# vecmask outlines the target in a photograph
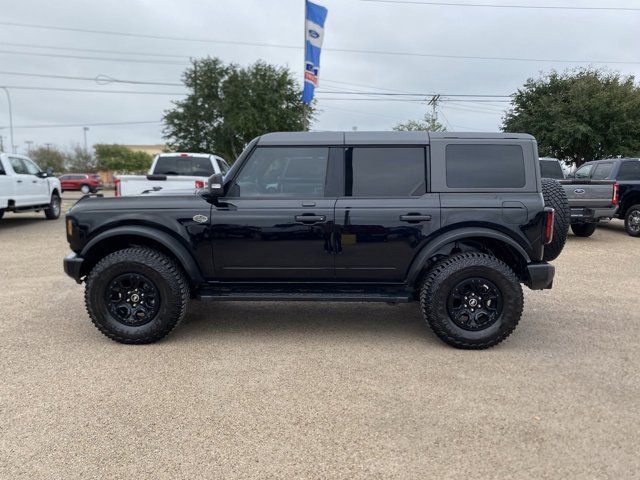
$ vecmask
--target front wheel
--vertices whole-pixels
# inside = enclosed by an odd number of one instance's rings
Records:
[[[579,237],[589,237],[595,232],[596,228],[596,223],[575,223],[571,225],[571,229],[574,234]]]
[[[515,329],[521,317],[523,308],[523,294],[518,278],[506,264],[491,255],[473,252],[454,255],[436,264],[428,274],[421,289],[420,300],[423,317],[438,337],[445,342],[457,348],[468,349],[484,349],[498,344],[508,337]]]
[[[46,219],[53,220],[59,218],[61,211],[61,201],[60,196],[56,193],[54,193],[51,198],[50,203],[48,207],[44,209]]]
[[[640,237],[640,204],[637,204],[630,207],[625,216],[625,228],[627,232],[630,236],[636,237]]]
[[[172,331],[184,317],[189,296],[189,284],[180,267],[169,257],[153,249],[142,247],[132,247],[112,253],[101,260],[91,271],[87,279],[85,293],[85,301],[88,313],[93,323],[104,335],[120,343],[135,344],[152,343],[164,337]]]

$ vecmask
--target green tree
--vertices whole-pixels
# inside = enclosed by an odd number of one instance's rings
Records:
[[[529,79],[514,96],[510,110],[505,116],[502,128],[505,132],[523,132],[533,134],[538,142],[540,154],[574,162],[578,165],[590,160],[621,155],[637,155],[640,151],[640,89],[635,85],[634,77],[592,69],[581,69],[562,73],[552,72],[537,79]]]
[[[183,82],[190,92],[184,100],[174,102],[174,107],[165,112],[163,133],[169,147],[178,151],[218,153],[232,162],[252,138],[273,131],[292,131],[307,130],[313,115],[313,107],[304,105],[301,101],[301,90],[288,69],[258,62],[246,68],[233,64],[225,65],[219,58],[208,58],[192,60],[192,65],[183,73]]]
[[[57,173],[61,173],[65,171],[65,164],[67,157],[64,152],[55,147],[44,147],[42,146],[30,151],[29,157],[33,160],[44,170],[51,168]]]
[[[152,162],[152,156],[142,151],[134,151],[123,145],[113,144],[97,144],[93,146],[96,153],[97,169],[125,173],[141,173],[148,170]]]
[[[418,131],[441,132],[446,131],[446,127],[438,121],[437,113],[431,113],[427,112],[424,116],[422,120],[410,120],[400,123],[393,127],[393,131]]]
[[[66,171],[70,172],[89,173],[97,171],[96,159],[88,152],[78,145],[77,145],[68,152],[66,156],[65,167]]]

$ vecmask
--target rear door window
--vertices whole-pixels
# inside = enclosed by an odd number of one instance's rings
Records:
[[[604,180],[609,178],[611,174],[613,167],[613,163],[601,163],[597,164],[593,171],[591,179],[595,180]]]
[[[618,180],[635,181],[640,181],[640,160],[636,160],[632,161],[626,161],[622,163],[618,175]]]
[[[446,178],[447,186],[451,188],[464,188],[468,189],[483,188],[523,188],[526,183],[524,153],[522,147],[518,145],[464,144],[451,144],[446,146]]]
[[[419,196],[426,193],[426,174],[425,149],[420,147],[355,147],[346,149],[345,164],[345,196],[360,197],[402,197]]]
[[[9,159],[12,167],[15,173],[18,174],[28,174],[28,172],[22,160],[22,159],[15,157],[10,157]]]
[[[197,176],[208,177],[214,174],[214,170],[211,161],[208,157],[176,156],[160,156],[157,161],[153,174],[165,175],[188,176]]]

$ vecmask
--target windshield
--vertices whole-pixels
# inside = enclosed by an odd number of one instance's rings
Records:
[[[207,157],[175,156],[159,156],[153,173],[160,175],[195,176],[209,177],[214,174],[214,171],[211,160]]]

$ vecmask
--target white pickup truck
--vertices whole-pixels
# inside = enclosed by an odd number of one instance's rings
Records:
[[[229,166],[225,160],[216,155],[199,153],[166,153],[155,156],[148,175],[121,175],[116,178],[116,196],[131,196],[154,192],[161,194],[166,191],[203,188],[211,175],[219,173],[224,175],[229,170]]]
[[[16,154],[9,154],[1,153],[0,158],[0,219],[8,211],[17,213],[43,210],[47,219],[55,219],[60,216],[61,208],[61,185],[59,179],[53,176],[53,172],[50,168],[47,172],[42,171],[35,162],[24,156]]]

